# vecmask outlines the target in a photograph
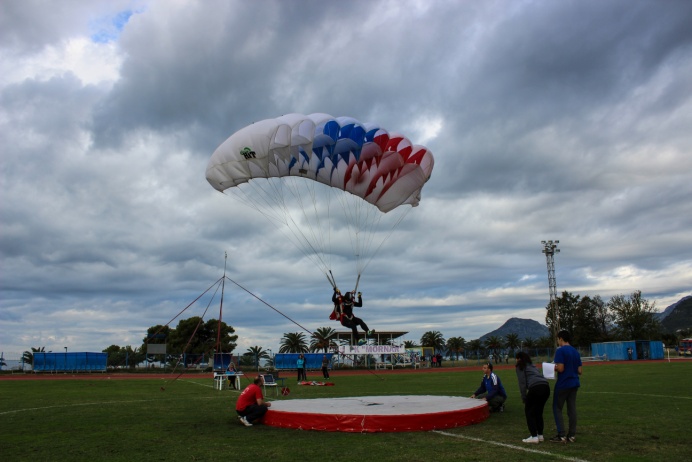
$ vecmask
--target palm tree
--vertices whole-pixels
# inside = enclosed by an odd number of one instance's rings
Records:
[[[34,353],[44,352],[46,347],[42,347],[36,348],[31,347],[31,351],[25,351],[23,354],[22,358],[22,362],[25,364],[33,365],[33,359]]]
[[[283,339],[282,337],[279,353],[304,353],[308,352],[308,346],[305,337],[304,333],[300,332],[296,333],[285,333]]]
[[[404,341],[404,346],[406,349],[410,349],[418,347],[419,346],[415,344],[415,342],[409,340],[405,340],[407,341]]]
[[[536,346],[539,348],[543,348],[548,349],[554,347],[555,345],[554,339],[550,336],[545,336],[538,339],[537,342]]]
[[[528,349],[534,348],[536,345],[536,341],[531,337],[526,337],[522,342],[524,346]]]
[[[481,341],[478,339],[474,339],[467,343],[467,349],[470,351],[475,352],[476,356],[477,360],[478,359],[482,345]]]
[[[254,364],[254,359],[251,353],[245,353],[241,355],[240,355],[238,360],[239,362],[239,366],[253,366]]]
[[[496,363],[500,361],[500,352],[502,348],[503,343],[501,338],[497,336],[488,336],[485,341],[485,347],[491,352],[494,359]]]
[[[462,337],[452,337],[447,340],[446,347],[449,353],[454,353],[457,361],[459,358],[459,353],[464,352],[465,344],[465,339]]]
[[[257,370],[259,370],[259,359],[269,359],[270,357],[267,351],[266,351],[260,346],[254,346],[249,348],[248,348],[244,354],[252,357],[254,365],[256,366]]]
[[[514,333],[510,333],[505,336],[505,347],[510,350],[515,351],[519,348],[521,342],[520,341],[518,334]]]
[[[325,353],[332,349],[336,346],[334,339],[337,334],[336,330],[330,327],[320,327],[312,334],[311,339],[310,347],[310,351],[317,352],[321,350]]]
[[[432,347],[436,351],[443,351],[445,344],[445,340],[441,332],[437,331],[429,331],[424,333],[420,340],[421,346],[426,347]]]

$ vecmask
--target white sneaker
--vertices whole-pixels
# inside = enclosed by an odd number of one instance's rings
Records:
[[[531,443],[535,444],[539,443],[539,438],[537,437],[530,436],[530,437],[523,439],[522,442],[527,443]]]
[[[241,423],[247,427],[250,427],[254,425],[247,421],[246,417],[241,417],[240,420]]]
[[[537,437],[539,442],[544,442],[544,436],[539,434]]]

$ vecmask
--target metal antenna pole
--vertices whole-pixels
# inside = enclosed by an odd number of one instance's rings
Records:
[[[217,352],[221,352],[221,344],[220,346],[221,332],[222,319],[223,305],[224,293],[226,276],[227,258],[227,252],[224,252],[224,271],[222,279],[222,283],[220,303],[217,329],[216,350]]]
[[[559,331],[559,317],[557,301],[557,294],[554,261],[554,254],[560,252],[560,249],[557,249],[557,244],[559,244],[559,240],[550,240],[546,241],[541,241],[543,247],[542,254],[543,252],[546,256],[548,276],[550,301],[549,306],[553,308],[552,319],[552,333],[553,339],[557,344],[557,335]]]

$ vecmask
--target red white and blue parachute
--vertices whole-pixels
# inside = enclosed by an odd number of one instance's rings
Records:
[[[291,230],[292,239],[308,258],[315,259],[326,275],[331,271],[326,255],[347,254],[324,240],[342,242],[341,225],[334,223],[334,215],[343,215],[351,230],[347,239],[352,242],[353,254],[358,262],[358,276],[384,241],[379,223],[394,211],[418,205],[423,187],[430,177],[434,163],[432,153],[425,147],[412,144],[405,136],[385,129],[378,124],[364,123],[349,117],[333,117],[327,114],[317,113],[308,115],[291,114],[254,123],[236,132],[216,149],[207,165],[206,178],[215,189],[238,196],[243,203],[252,205],[274,222]],[[331,202],[336,197],[342,214],[335,214]],[[384,227],[395,227],[404,216],[400,216]],[[335,197],[333,190],[344,191]],[[318,189],[320,184],[328,188]]]

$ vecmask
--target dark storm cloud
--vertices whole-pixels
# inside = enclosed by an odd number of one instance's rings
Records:
[[[191,4],[173,11],[164,19],[155,14],[135,19],[122,37],[122,45],[130,55],[121,72],[121,78],[107,99],[99,106],[93,120],[96,146],[117,143],[128,130],[145,128],[165,132],[190,131],[189,143],[209,151],[249,120],[258,120],[277,115],[273,93],[282,75],[290,70],[291,63],[308,45],[314,32],[308,25],[317,22],[337,5],[328,3],[322,7],[300,12],[289,2],[271,2],[268,10],[245,2],[216,3],[216,9],[202,3]]]
[[[567,187],[573,189],[590,180],[590,170],[599,166],[599,158],[609,155],[615,139],[621,142],[622,128],[613,119],[613,106],[626,105],[635,92],[650,85],[653,92],[660,91],[652,81],[662,70],[689,55],[692,36],[684,18],[690,17],[690,5],[678,2],[662,10],[658,4],[642,2],[629,5],[625,13],[618,2],[561,2],[543,3],[539,7],[522,9],[507,17],[485,36],[483,51],[463,74],[452,101],[459,105],[458,119],[453,115],[459,137],[459,151],[464,160],[446,172],[459,179],[458,184],[471,189],[524,188],[540,191]],[[541,131],[553,132],[562,144],[554,146],[571,154],[562,157],[535,144],[529,136]],[[546,172],[557,169],[570,170],[570,177],[547,181]],[[640,139],[637,125],[627,127],[627,135]],[[671,108],[689,101],[689,93],[680,92],[678,101]],[[679,86],[682,79],[677,79],[663,90],[665,95]],[[650,107],[628,107],[646,117]]]

